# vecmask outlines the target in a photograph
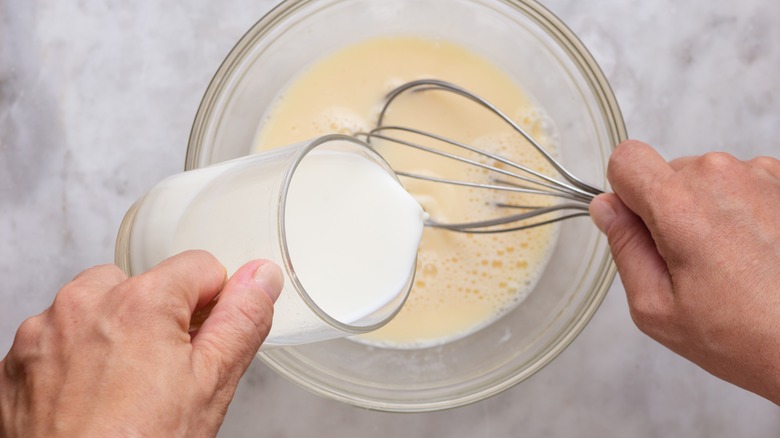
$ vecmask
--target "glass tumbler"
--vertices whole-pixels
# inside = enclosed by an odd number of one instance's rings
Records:
[[[263,348],[302,344],[368,332],[380,328],[392,319],[406,300],[413,282],[415,263],[411,263],[408,274],[400,289],[378,308],[369,310],[354,321],[344,322],[327,313],[300,282],[289,253],[285,214],[288,190],[299,166],[314,150],[345,152],[361,155],[380,166],[398,182],[396,175],[385,161],[365,143],[350,137],[339,135],[329,135],[260,154],[252,155],[171,176],[155,186],[131,207],[120,226],[116,248],[116,263],[129,275],[140,275],[168,257],[189,249],[202,249],[212,252],[231,274],[247,261],[258,258],[270,259],[281,266],[284,276],[284,287],[275,305],[273,324]],[[328,263],[339,263],[335,260],[323,260],[322,269],[330,269]]]

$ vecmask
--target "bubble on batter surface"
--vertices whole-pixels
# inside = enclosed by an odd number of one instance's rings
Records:
[[[352,135],[358,132],[365,132],[369,130],[371,126],[366,118],[362,117],[353,110],[343,107],[333,106],[325,109],[321,112],[319,117],[313,121],[316,130],[323,132]]]

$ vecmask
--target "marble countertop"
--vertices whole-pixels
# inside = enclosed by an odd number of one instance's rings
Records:
[[[79,2],[31,0],[0,0],[0,277],[5,282],[0,291],[0,353],[5,354],[22,319],[47,308],[58,288],[86,267],[112,261],[116,229],[127,207],[156,181],[182,169],[190,126],[208,81],[234,43],[275,2],[258,0],[129,2],[102,0]],[[780,411],[776,405],[717,379],[645,337],[631,323],[621,282],[616,281],[602,306],[584,332],[559,358],[526,382],[494,398],[457,410],[424,414],[393,414],[370,412],[316,397],[277,376],[256,360],[241,383],[222,430],[222,436],[405,436],[490,437],[511,436],[646,437],[669,436],[699,437],[780,436]],[[779,128],[780,3],[768,0],[655,0],[545,0],[545,4],[579,35],[609,77],[624,113],[630,135],[656,145],[667,158],[722,149],[743,158],[759,155],[780,155],[776,138]]]

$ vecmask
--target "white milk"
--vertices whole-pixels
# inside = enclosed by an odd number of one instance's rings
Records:
[[[285,221],[288,248],[292,267],[305,290],[320,308],[340,322],[350,324],[386,305],[403,291],[415,268],[417,249],[423,230],[424,213],[421,207],[388,172],[368,158],[352,153],[314,150],[304,158],[294,173],[287,195]],[[167,257],[189,249],[202,249],[211,252],[224,264],[229,275],[250,259],[270,258],[281,264],[278,224],[278,198],[286,163],[272,164],[256,156],[171,176],[153,188],[142,201],[135,217],[130,239],[131,271],[135,274],[146,271]],[[295,320],[281,321],[277,311],[273,329],[296,330]],[[280,304],[297,295],[288,276]]]
[[[289,189],[286,215],[287,241],[293,268],[304,287],[324,311],[342,323],[352,323],[392,301],[405,286],[415,266],[416,253],[422,235],[424,214],[420,205],[402,187],[395,179],[376,164],[358,155],[333,152],[313,153],[299,167]]]

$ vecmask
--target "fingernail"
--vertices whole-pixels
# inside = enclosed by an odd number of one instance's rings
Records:
[[[265,262],[256,269],[253,275],[253,281],[275,302],[280,295],[284,280],[281,270],[275,263],[269,262]]]
[[[589,210],[592,220],[600,231],[606,234],[610,228],[616,217],[616,213],[611,203],[602,197],[596,197],[590,202]]]

